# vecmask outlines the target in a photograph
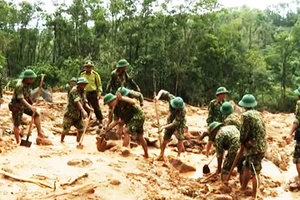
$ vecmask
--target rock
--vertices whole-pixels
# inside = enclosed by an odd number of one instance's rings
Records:
[[[110,149],[111,152],[120,152],[122,148],[118,145],[115,146]]]
[[[113,141],[111,141],[107,143],[106,148],[108,150],[116,146],[117,144]]]
[[[104,152],[106,150],[107,142],[105,138],[103,137],[98,136],[96,137],[97,143],[96,141],[97,150],[100,152]]]
[[[219,195],[214,195],[213,194],[212,199],[217,200],[233,200],[233,198],[229,195],[221,194],[217,194]]]
[[[110,184],[115,185],[120,185],[122,183],[118,180],[114,179],[110,181]]]
[[[68,165],[73,166],[83,167],[87,166],[92,165],[92,161],[90,159],[86,158],[87,159],[73,159],[67,162]]]
[[[39,145],[48,146],[53,145],[52,141],[51,140],[47,138],[43,138],[37,137],[36,140],[36,144]]]
[[[176,159],[172,159],[171,157],[170,162],[174,167],[175,168],[181,173],[193,172],[196,171],[196,168],[192,166],[188,165],[184,163],[180,160]]]
[[[127,148],[122,148],[121,150],[121,154],[125,157],[129,156],[130,154],[130,150]]]

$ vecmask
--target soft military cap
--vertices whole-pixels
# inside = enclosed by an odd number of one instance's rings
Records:
[[[120,68],[129,66],[129,64],[127,60],[126,59],[122,59],[118,61],[117,68]]]
[[[221,107],[220,110],[223,115],[227,115],[231,114],[234,110],[234,109],[231,103],[229,102],[224,102]]]
[[[117,92],[120,92],[122,96],[127,96],[129,94],[130,90],[124,87],[119,87],[121,88],[118,88]]]
[[[240,100],[238,104],[243,107],[248,108],[255,108],[253,107],[257,106],[257,102],[255,98],[252,94],[245,94],[242,99],[243,100]]]
[[[185,106],[185,104],[182,98],[180,97],[176,97],[170,101],[170,103],[172,107],[173,108],[177,110],[183,109]]]
[[[32,70],[30,69],[26,69],[28,70],[25,70],[21,77],[24,79],[25,78],[36,78],[37,77],[36,73]]]
[[[105,95],[104,98],[104,104],[107,104],[116,99],[116,96],[111,93],[109,93]]]
[[[84,77],[80,77],[79,79],[78,77],[77,84],[79,84],[83,83],[84,84],[88,84],[88,80]]]
[[[300,86],[299,88],[294,91],[294,92],[296,95],[300,96]]]
[[[209,132],[211,133],[219,127],[223,125],[222,123],[215,121],[213,122],[209,125]]]
[[[221,94],[227,94],[230,92],[224,87],[219,87],[216,92],[216,95]]]

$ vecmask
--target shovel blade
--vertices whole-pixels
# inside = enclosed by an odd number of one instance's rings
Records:
[[[25,140],[22,139],[20,145],[21,146],[30,147],[32,143],[32,142]]]
[[[203,174],[207,174],[210,173],[210,169],[208,165],[204,165],[203,168]]]

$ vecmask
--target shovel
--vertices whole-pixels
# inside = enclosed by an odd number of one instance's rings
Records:
[[[32,118],[29,125],[28,133],[26,139],[27,140],[22,139],[20,145],[21,146],[30,147],[32,143],[32,142],[29,141],[29,137],[31,136],[32,127],[33,121],[34,123],[34,118],[35,112],[33,112]]]
[[[211,163],[216,156],[216,153],[215,153],[211,160],[210,159],[209,163],[203,166],[203,174],[207,174],[210,173],[210,169],[208,165]]]
[[[83,134],[81,136],[79,143],[76,147],[80,149],[83,149],[83,144],[82,146],[83,139],[89,124],[90,119],[91,119],[92,114],[91,112],[88,118],[88,122],[87,120],[85,127],[84,128]]]

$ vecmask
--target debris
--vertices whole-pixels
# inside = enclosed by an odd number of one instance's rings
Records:
[[[116,146],[117,145],[116,142],[112,141],[109,141],[106,146],[107,151],[108,150]]]
[[[192,166],[188,165],[184,163],[180,160],[176,159],[170,159],[170,161],[169,161],[174,167],[176,169],[181,173],[193,172],[196,171],[196,168]]]
[[[120,185],[122,183],[118,180],[114,179],[110,181],[110,184],[115,185]]]
[[[124,147],[121,149],[121,154],[125,157],[129,156],[130,154],[130,150],[128,148]]]
[[[222,194],[218,194],[216,195],[212,195],[212,198],[210,199],[219,200],[233,200],[233,198],[229,195]]]
[[[60,186],[71,185],[73,184],[80,179],[86,177],[88,177],[88,173],[84,173],[76,177],[71,179],[67,182],[60,184]]]
[[[87,185],[80,186],[75,188],[70,191],[64,191],[59,193],[47,195],[43,197],[39,198],[42,199],[55,199],[57,197],[66,195],[73,194],[77,193],[78,195],[80,194],[84,194],[86,193],[91,194],[95,192],[95,186],[92,184],[85,184]]]
[[[44,138],[38,137],[36,139],[36,144],[39,145],[45,146],[49,146],[53,145],[52,141],[48,138]]]
[[[92,165],[92,161],[91,160],[87,158],[88,159],[73,159],[67,162],[68,165],[73,166],[83,167],[87,166]]]

